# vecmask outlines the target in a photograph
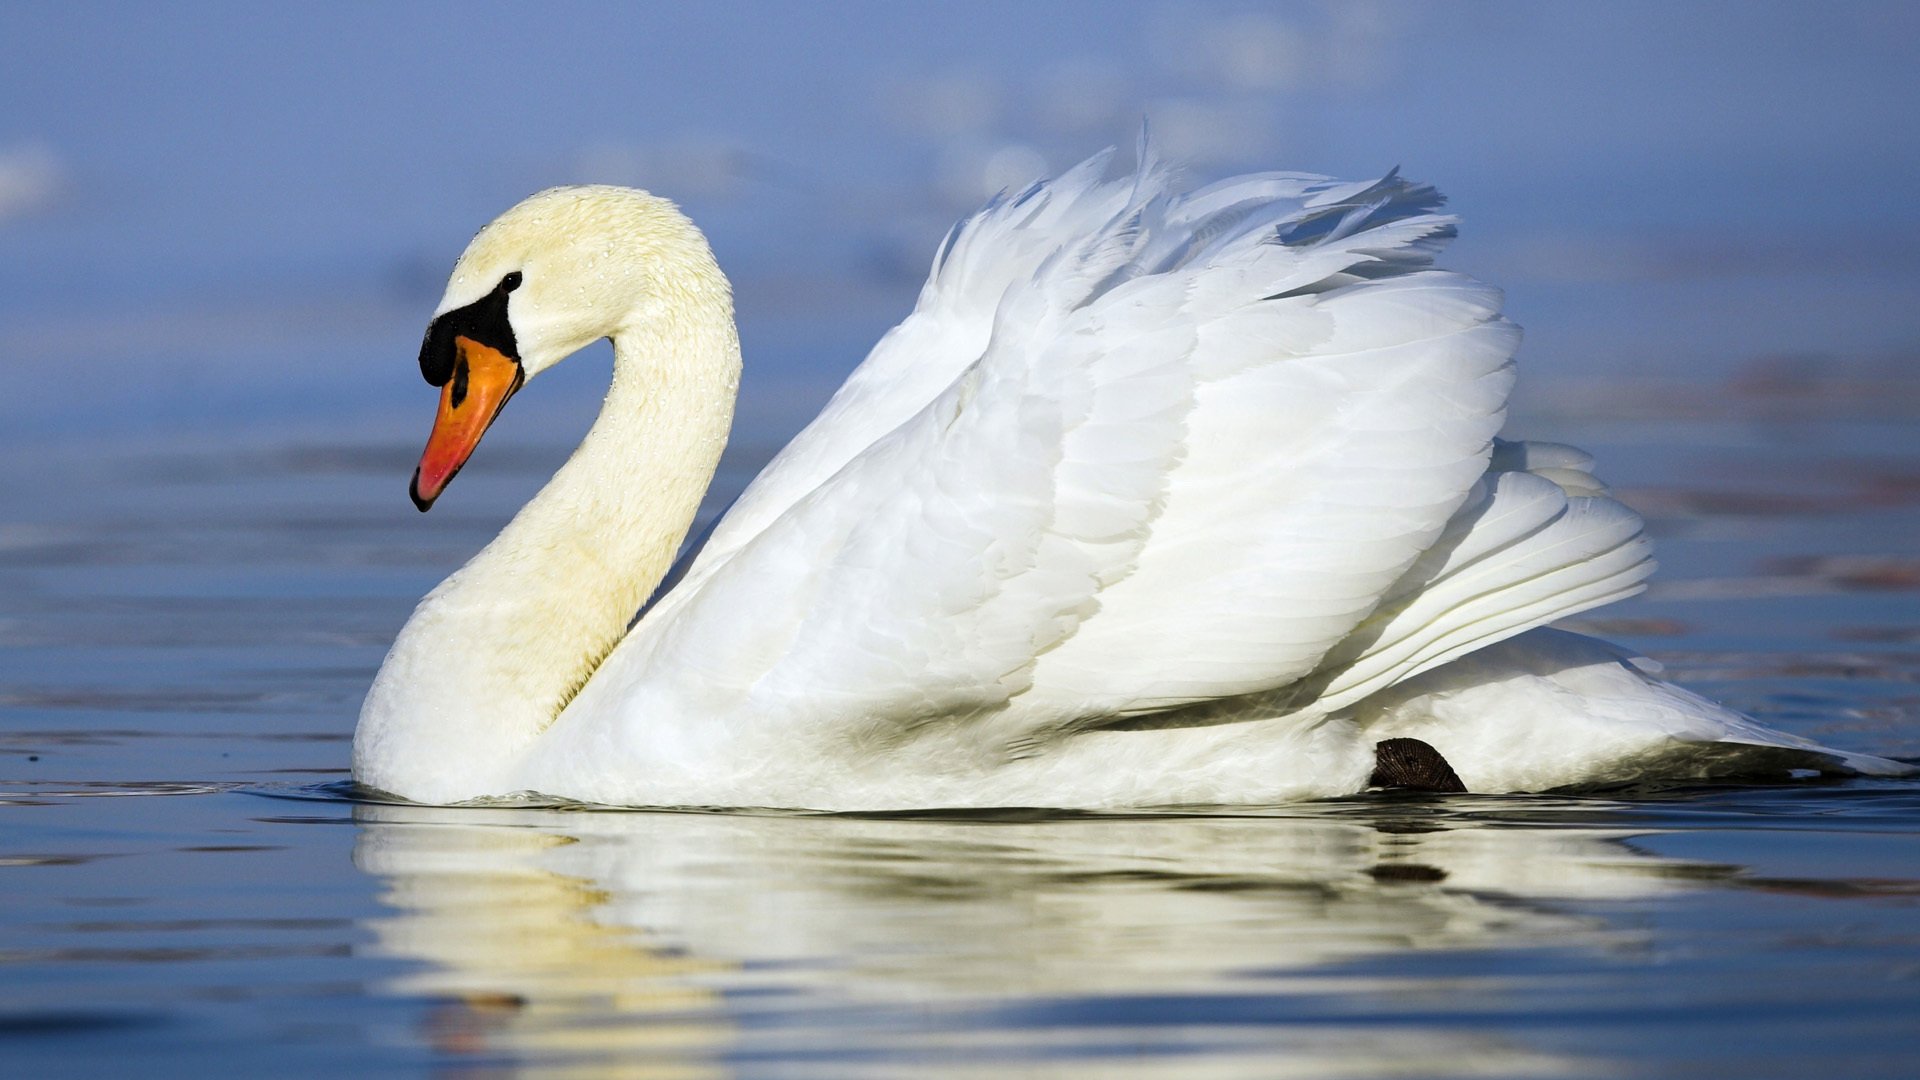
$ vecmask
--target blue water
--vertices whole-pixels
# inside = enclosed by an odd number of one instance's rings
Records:
[[[1513,433],[1579,443],[1651,525],[1664,566],[1651,592],[1576,623],[1662,660],[1672,677],[1781,727],[1853,749],[1920,758],[1920,211],[1899,185],[1920,171],[1918,20],[1908,4],[1156,5],[1040,5],[631,6],[9,7],[0,12],[0,850],[0,1075],[880,1077],[1909,1076],[1920,1049],[1920,785],[1880,782],[1637,790],[1519,798],[1376,797],[1233,813],[891,817],[434,809],[353,803],[343,787],[352,722],[372,672],[415,599],[484,542],[563,457],[596,408],[608,358],[597,348],[522,393],[446,499],[423,519],[404,496],[434,400],[411,361],[446,268],[471,230],[531,188],[574,179],[644,183],[684,201],[737,281],[748,374],[715,505],[742,485],[909,303],[938,235],[990,186],[1133,137],[1142,116],[1195,173],[1286,166],[1357,175],[1397,165],[1448,190],[1467,221],[1452,264],[1500,282],[1529,334]]]
[[[403,499],[412,440],[269,441],[208,433],[173,444],[29,456],[12,478],[0,557],[0,1034],[11,1076],[95,1076],[135,1062],[148,1073],[746,1076],[1051,1075],[1076,1076],[1905,1076],[1920,1033],[1920,785],[1864,782],[1517,797],[1381,797],[1230,813],[1157,816],[994,815],[909,818],[451,809],[358,805],[342,797],[350,729],[360,694],[412,599],[477,546],[565,450],[511,435],[462,476],[460,499],[422,519]],[[1647,508],[1668,565],[1652,593],[1582,621],[1667,661],[1674,676],[1791,730],[1877,753],[1920,755],[1920,616],[1920,386],[1881,387],[1870,407],[1904,417],[1770,420],[1762,402],[1725,385],[1656,394],[1665,417],[1638,401],[1544,403],[1518,426],[1556,429],[1599,451],[1624,497]],[[720,482],[735,487],[753,466],[745,451]],[[1822,389],[1801,387],[1795,408],[1818,413]]]

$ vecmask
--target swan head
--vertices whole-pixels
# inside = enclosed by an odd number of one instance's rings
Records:
[[[464,464],[503,406],[529,379],[582,348],[663,311],[688,291],[715,280],[725,287],[703,235],[671,202],[635,189],[596,185],[553,188],[528,197],[480,230],[459,258],[423,341],[419,361],[425,381],[442,390],[436,421],[410,488],[415,506],[426,511]]]

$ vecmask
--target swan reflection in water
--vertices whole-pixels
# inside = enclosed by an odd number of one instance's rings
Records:
[[[443,1053],[516,1063],[529,1075],[727,1075],[737,1060],[800,1054],[828,1075],[883,1075],[903,1062],[1046,1062],[1055,1071],[1083,1058],[1090,1074],[1113,1075],[1114,1054],[1152,1045],[1158,1053],[1128,1066],[1127,1075],[1196,1075],[1198,1061],[1258,1056],[1266,1075],[1418,1074],[1442,1055],[1452,1075],[1545,1075],[1575,1066],[1495,1033],[1408,1023],[1322,1023],[1328,998],[1359,996],[1416,1013],[1458,1002],[1448,976],[1364,963],[1413,953],[1516,948],[1633,949],[1643,936],[1562,902],[1646,897],[1686,887],[1714,868],[1638,854],[1616,829],[1492,826],[1415,801],[1288,809],[1285,816],[1151,816],[984,820],[359,806],[355,863],[382,880],[389,914],[371,923],[375,953],[422,962],[387,989],[442,1001],[422,1033]],[[1249,1000],[1266,1001],[1262,1022],[1246,1020]],[[1290,1018],[1287,1000],[1320,1001]]]

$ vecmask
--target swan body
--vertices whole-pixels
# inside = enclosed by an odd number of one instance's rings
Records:
[[[1374,183],[1270,172],[1183,191],[1153,162],[1113,180],[1104,155],[964,220],[943,243],[919,302],[679,565],[673,565],[725,443],[741,363],[728,286],[699,231],[665,200],[620,187],[559,188],[530,197],[480,232],[458,262],[420,358],[443,403],[413,490],[425,510],[508,398],[530,377],[599,337],[614,340],[614,375],[602,413],[573,456],[491,544],[424,598],[397,639],[363,706],[353,752],[358,782],[413,800],[442,803],[529,793],[596,803],[857,809],[1254,803],[1349,794],[1367,787],[1382,739],[1415,737],[1438,749],[1472,791],[1516,791],[1640,778],[1790,769],[1896,774],[1904,766],[1778,734],[1650,676],[1633,656],[1544,624],[1637,592],[1654,565],[1639,517],[1609,496],[1577,449],[1498,440],[1519,337],[1491,287],[1431,265],[1455,227],[1432,189],[1390,175]]]

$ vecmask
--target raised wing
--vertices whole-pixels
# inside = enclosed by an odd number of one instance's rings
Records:
[[[1182,461],[1171,479],[1167,507],[1131,576],[1103,594],[1101,616],[1040,664],[1037,682],[1055,712],[1085,717],[1159,710],[1203,700],[1255,693],[1305,677],[1370,614],[1461,508],[1486,466],[1490,442],[1502,419],[1518,332],[1499,318],[1496,292],[1459,276],[1421,270],[1348,284],[1301,297],[1298,311],[1272,300],[1247,306],[1210,329],[1203,354],[1208,372],[1222,372],[1201,386]],[[1310,324],[1318,331],[1307,340],[1275,341]]]
[[[884,737],[939,718],[970,717],[1001,727],[1013,742],[1086,720],[1271,689],[1311,673],[1436,540],[1475,488],[1499,424],[1518,332],[1499,319],[1493,289],[1423,268],[1453,229],[1432,191],[1394,178],[1357,185],[1286,175],[1253,176],[1178,197],[1151,168],[1118,189],[1075,175],[1072,187],[1031,191],[983,219],[1046,250],[1002,290],[985,337],[938,341],[924,370],[909,363],[913,318],[880,347],[817,422],[740,501],[681,585],[636,627],[574,705],[626,701],[640,724],[650,709],[758,717],[783,728],[817,722],[859,737]],[[1002,243],[976,221],[949,240],[929,291],[949,273],[986,278]],[[977,343],[984,351],[942,383],[939,369]],[[906,407],[931,382],[942,387],[920,408]],[[990,288],[960,289],[970,304]]]
[[[1320,290],[1359,280],[1348,267],[1376,262],[1424,265],[1452,234],[1451,220],[1427,214],[1441,201],[1433,190],[1388,177],[1378,182],[1341,182],[1312,174],[1275,172],[1238,176],[1189,193],[1174,194],[1143,139],[1139,174],[1105,179],[1114,151],[1099,153],[1052,180],[1036,183],[1019,194],[997,198],[953,228],[940,246],[913,313],[883,337],[817,416],[778,453],[672,571],[665,583],[684,601],[704,577],[861,452],[924,408],[986,352],[1003,300],[1034,288],[1043,268],[1065,248],[1112,229],[1150,224],[1129,216],[1157,199],[1150,231],[1134,237],[1131,263],[1118,274],[1130,276],[1159,272],[1204,273],[1218,253],[1254,238],[1271,238],[1284,231],[1299,260],[1282,288]],[[1382,226],[1407,218],[1423,218],[1395,231]],[[672,607],[675,597],[663,593],[655,602]]]

